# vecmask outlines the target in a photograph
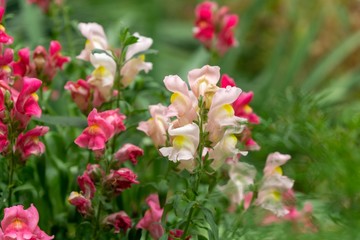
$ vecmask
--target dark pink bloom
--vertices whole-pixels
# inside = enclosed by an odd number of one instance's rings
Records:
[[[32,116],[40,117],[42,112],[42,111],[37,101],[38,99],[36,92],[40,87],[42,83],[41,81],[35,78],[31,78],[25,77],[23,79],[23,86],[16,100],[15,107],[14,117],[21,122],[21,128],[25,128],[30,120]]]
[[[100,116],[113,126],[114,130],[113,135],[117,134],[125,130],[126,128],[123,121],[126,119],[126,116],[122,114],[121,114],[119,109],[115,109],[113,110],[109,110],[99,113]]]
[[[246,118],[250,123],[255,124],[259,124],[260,122],[259,117],[254,113],[252,109],[249,105],[253,97],[253,93],[252,91],[248,92],[243,91],[240,95],[234,102],[232,105],[234,109],[235,113],[235,116]],[[228,86],[236,86],[236,84],[234,80],[230,77],[228,75],[224,74],[221,78],[221,86],[222,88],[226,88]]]
[[[22,77],[26,75],[29,76],[34,76],[35,74],[35,67],[34,65],[30,63],[30,49],[28,48],[22,48],[24,49],[20,49],[17,54],[18,54],[19,57],[17,61],[12,63],[11,65],[13,69],[13,74]],[[17,89],[21,89],[22,88],[22,84],[19,86],[14,87]],[[19,80],[16,81],[16,82],[17,83]]]
[[[51,40],[49,49],[50,57],[50,58],[55,66],[58,68],[62,69],[63,65],[71,60],[70,57],[62,56],[61,51],[62,47],[59,41],[52,41]]]
[[[9,48],[6,48],[3,53],[0,57],[0,79],[4,80],[7,84],[8,83],[12,80],[11,78],[12,70],[10,66],[13,60],[13,49]]]
[[[24,210],[23,206],[19,205],[7,208],[4,209],[4,217],[1,223],[2,232],[0,232],[0,239],[8,240],[9,239],[14,239],[45,240],[49,240],[54,238],[53,236],[49,236],[38,227],[39,215],[37,210],[32,204],[28,209]]]
[[[142,149],[132,144],[124,144],[115,154],[115,159],[118,160],[120,164],[128,160],[130,160],[135,166],[137,163],[137,157],[139,157],[143,155],[144,153]]]
[[[136,228],[139,228],[144,229],[149,231],[151,236],[155,239],[159,239],[164,233],[164,230],[161,224],[161,220],[163,212],[163,210],[160,206],[159,199],[157,194],[150,194],[152,195],[148,196],[146,200],[147,204],[150,208],[145,213],[144,217],[140,220],[136,226]]]
[[[65,89],[70,91],[71,95],[71,96],[73,100],[82,112],[87,112],[89,108],[91,94],[90,93],[90,86],[85,80],[81,79],[80,79],[76,82],[67,82],[65,86],[64,87]]]
[[[0,121],[0,153],[1,153],[6,150],[9,144],[8,135],[8,133],[7,126]]]
[[[88,117],[88,126],[82,133],[82,134],[75,139],[75,142],[79,147],[91,149],[94,151],[97,150],[101,150],[105,148],[105,144],[114,133],[114,127],[99,114],[95,108],[90,113]]]
[[[120,194],[120,193],[126,189],[130,188],[132,184],[136,184],[140,183],[136,180],[137,176],[133,171],[127,168],[121,168],[115,171],[111,170],[110,174],[105,177],[104,182],[104,188],[110,192],[116,195]]]
[[[70,204],[75,206],[80,214],[84,216],[90,216],[93,212],[93,208],[92,208],[90,199],[77,192],[71,192],[70,196],[69,196],[68,200]]]
[[[85,172],[82,176],[78,176],[77,180],[80,188],[82,192],[86,198],[91,199],[93,198],[96,190],[95,186],[88,174]]]
[[[168,240],[172,240],[179,239],[181,238],[183,234],[183,230],[179,229],[172,229],[174,230],[170,230],[169,233]],[[187,240],[191,239],[191,236],[188,236],[184,239]]]
[[[234,31],[238,23],[238,16],[233,14],[228,14],[228,7],[223,7],[219,8],[216,2],[206,1],[197,5],[195,10],[196,20],[195,19],[194,37],[200,41],[206,48],[210,50],[214,50],[221,55],[228,51],[229,48],[236,46],[237,42],[234,36]]]
[[[48,132],[49,128],[50,127],[42,126],[36,126],[34,129],[30,130],[24,134],[22,132],[17,138],[15,148],[17,153],[18,152],[21,156],[21,160],[25,160],[31,155],[41,155],[45,150],[45,145],[41,142],[39,141],[39,137],[44,135]]]
[[[129,216],[123,211],[119,211],[121,212],[114,213],[108,216],[103,220],[103,224],[114,227],[114,233],[119,233],[121,229],[125,233],[131,226],[131,220]]]
[[[86,174],[90,177],[93,182],[94,183],[98,182],[103,178],[105,173],[104,171],[99,164],[88,164],[86,170]]]
[[[13,38],[11,36],[7,35],[5,28],[1,23],[0,25],[0,43],[5,44],[12,44],[13,42]],[[5,10],[4,6],[0,6],[0,20],[2,23],[3,16],[5,12]]]

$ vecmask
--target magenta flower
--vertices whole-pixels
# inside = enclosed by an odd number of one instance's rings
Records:
[[[119,161],[120,164],[128,160],[130,160],[135,166],[137,163],[137,157],[143,156],[144,152],[141,148],[132,144],[125,144],[115,153],[114,158]]]
[[[21,156],[21,160],[25,160],[31,155],[41,155],[45,150],[45,145],[41,142],[39,141],[39,137],[44,135],[48,132],[49,128],[50,127],[44,126],[36,126],[34,129],[30,130],[24,134],[22,132],[17,138],[15,148],[17,153],[18,152]]]
[[[127,168],[121,168],[117,170],[111,170],[110,174],[105,177],[104,182],[104,188],[115,195],[119,194],[126,189],[130,188],[132,184],[136,184],[140,183],[136,180],[137,176],[133,171]]]
[[[53,236],[49,236],[38,227],[39,215],[37,210],[32,204],[28,209],[24,210],[23,206],[19,205],[7,208],[4,209],[4,217],[1,223],[2,233],[0,230],[0,239],[14,239],[49,240],[54,238]]]
[[[238,23],[238,16],[234,14],[228,14],[228,7],[223,7],[219,8],[216,2],[206,1],[197,5],[195,12],[196,17],[194,31],[194,37],[200,41],[206,48],[210,50],[214,50],[221,55],[225,54],[228,50],[228,49],[237,45],[237,42],[234,36],[234,31]]]
[[[6,32],[6,31],[5,27],[1,24],[0,25],[0,43],[8,45],[13,43],[13,37],[9,36]],[[0,21],[1,23],[5,12],[5,10],[4,6],[0,6]],[[2,4],[5,5],[5,4],[6,3]]]
[[[172,229],[174,230],[170,230],[169,233],[168,240],[173,240],[180,239],[182,236],[184,231],[180,229]],[[188,236],[184,239],[187,240],[191,239],[191,236]]]
[[[158,239],[164,234],[164,230],[161,224],[161,220],[163,212],[163,210],[160,206],[159,199],[157,194],[150,194],[152,195],[148,196],[146,200],[147,204],[150,208],[145,213],[144,217],[140,220],[136,226],[137,229],[141,228],[142,229],[148,230],[153,239]]]
[[[249,92],[242,92],[238,98],[234,101],[232,105],[234,109],[235,113],[235,115],[239,117],[245,118],[247,119],[249,123],[255,124],[259,124],[260,122],[259,118],[253,111],[249,104],[252,100],[253,96],[253,92],[251,91]],[[222,88],[226,88],[228,86],[232,86],[230,87],[236,86],[235,82],[232,78],[225,74],[224,74],[221,79],[221,86]]]
[[[17,75],[22,77],[26,75],[31,75],[32,77],[35,73],[35,66],[31,63],[30,62],[30,49],[28,48],[23,48],[18,51],[18,61],[12,63],[11,66],[12,66],[14,75]],[[18,85],[17,89],[21,88],[22,86],[23,85],[19,86]],[[18,79],[17,83],[19,81]]]
[[[114,213],[108,216],[103,220],[103,224],[114,227],[114,233],[120,233],[120,230],[123,230],[124,234],[131,226],[131,220],[129,216],[123,211],[119,211],[121,212]]]
[[[82,133],[82,134],[75,139],[75,143],[80,147],[90,149],[94,151],[97,150],[101,150],[105,148],[105,144],[114,133],[114,127],[110,123],[100,116],[100,115],[95,108],[90,113],[88,117],[88,126]]]
[[[23,77],[23,86],[15,102],[15,112],[14,114],[16,119],[20,121],[21,125],[20,127],[25,129],[32,116],[40,117],[42,112],[37,101],[38,99],[36,92],[40,87],[42,83],[39,79],[33,78]]]

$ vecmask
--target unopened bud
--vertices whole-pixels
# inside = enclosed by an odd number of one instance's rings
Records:
[[[5,97],[4,95],[5,101],[5,105],[8,111],[10,111],[13,107],[14,103],[13,105],[13,102],[11,98],[11,94],[10,91],[6,90],[5,93]]]

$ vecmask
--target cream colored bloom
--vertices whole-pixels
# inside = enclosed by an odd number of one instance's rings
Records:
[[[190,160],[194,159],[196,154],[199,143],[199,132],[200,134],[199,127],[194,123],[193,123],[177,128],[173,128],[173,125],[170,125],[168,132],[171,138],[172,146],[170,147],[165,147],[158,149],[163,156],[167,156],[171,161],[176,162],[182,160]]]

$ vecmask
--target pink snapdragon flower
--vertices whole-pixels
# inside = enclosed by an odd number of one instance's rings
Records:
[[[71,205],[75,206],[78,212],[83,216],[88,216],[92,215],[93,211],[91,200],[80,193],[73,191],[70,195],[68,199],[68,201]]]
[[[41,142],[39,141],[39,137],[44,135],[48,132],[49,128],[50,127],[42,126],[36,126],[34,129],[30,130],[24,134],[25,133],[20,133],[20,134],[17,138],[15,148],[16,152],[20,154],[22,162],[23,161],[30,157],[30,155],[41,155],[45,150],[45,145]]]
[[[234,109],[235,113],[236,116],[245,118],[247,119],[249,123],[255,124],[259,124],[260,122],[259,117],[254,113],[252,109],[249,105],[253,97],[253,92],[251,91],[249,92],[242,92],[232,105]],[[236,85],[234,80],[226,74],[224,74],[221,78],[221,86],[222,88],[226,88],[228,86],[234,87]]]
[[[67,82],[64,87],[66,90],[70,91],[72,99],[82,112],[85,113],[88,111],[90,102],[91,92],[90,94],[91,89],[90,85],[84,80],[80,79],[76,82]]]
[[[13,49],[9,48],[5,48],[3,51],[2,55],[0,55],[0,79],[4,80],[5,82],[9,84],[12,80],[12,71],[11,64],[13,61],[13,57],[14,53]]]
[[[126,116],[120,113],[120,109],[115,109],[111,110],[107,110],[99,113],[100,116],[112,126],[114,130],[113,135],[114,135],[126,130],[126,129],[124,122],[125,118],[126,120]]]
[[[165,77],[164,82],[166,88],[173,93],[170,100],[171,104],[168,108],[168,115],[169,117],[173,116],[177,116],[178,120],[178,124],[181,126],[189,124],[197,118],[197,109],[198,101],[193,92],[189,91],[187,84],[177,75],[172,75]]]
[[[217,84],[219,80],[220,76],[220,68],[217,66],[212,66],[206,65],[202,67],[203,68],[190,70],[188,76],[188,80],[190,87],[196,98],[198,98],[201,96],[205,97],[205,94],[210,91],[213,91],[214,88],[217,88]]]
[[[77,180],[82,193],[86,198],[91,199],[94,197],[96,190],[95,186],[91,179],[89,175],[85,172],[82,176],[78,176]]]
[[[237,162],[230,165],[229,176],[230,178],[226,185],[220,187],[220,190],[228,197],[230,202],[229,211],[233,212],[242,202],[245,210],[249,207],[253,194],[249,189],[249,186],[253,185],[256,174],[256,170],[254,166],[241,162]]]
[[[0,43],[8,45],[13,43],[13,37],[9,36],[6,32],[6,31],[5,27],[1,24],[0,25]],[[2,22],[5,11],[5,6],[0,6],[0,22]]]
[[[137,229],[144,229],[149,231],[153,239],[159,239],[164,234],[164,230],[161,224],[161,219],[163,214],[163,210],[160,206],[159,199],[157,194],[152,194],[148,196],[146,200],[147,204],[150,208],[145,213],[144,217],[140,220],[136,226]]]
[[[182,236],[184,231],[180,229],[172,229],[174,230],[170,230],[169,233],[168,240],[172,240],[181,239]],[[191,239],[191,236],[188,236],[184,239],[187,240]]]
[[[0,153],[1,153],[6,150],[7,150],[8,146],[9,146],[8,133],[7,125],[6,125],[0,121]],[[0,91],[1,93],[1,89]]]
[[[120,74],[122,77],[121,82],[123,87],[126,87],[131,84],[140,71],[147,73],[152,69],[152,63],[148,62],[145,62],[145,55],[141,54],[140,56],[135,56],[149,49],[153,42],[154,41],[150,38],[142,36],[137,33],[135,33],[132,35],[138,38],[137,42],[128,46],[126,53],[125,59],[125,63],[121,69]]]
[[[144,153],[144,151],[142,149],[135,145],[131,144],[125,144],[115,153],[114,157],[120,164],[128,160],[130,160],[135,166],[137,163],[137,158],[143,155]]]
[[[25,129],[32,116],[40,117],[42,112],[41,108],[39,106],[38,101],[38,97],[36,94],[36,92],[40,87],[42,83],[39,79],[33,78],[23,77],[23,86],[15,101],[14,115],[16,119],[20,121],[21,125],[21,128]],[[12,94],[14,98],[14,96],[16,95]]]
[[[106,35],[102,26],[96,23],[79,23],[78,27],[82,35],[87,39],[86,42],[85,47],[77,58],[82,60],[89,61],[92,50],[96,49],[107,50],[108,50],[108,43]]]
[[[75,143],[80,147],[90,149],[94,151],[97,150],[101,150],[105,148],[105,144],[114,133],[114,127],[110,123],[100,116],[96,109],[93,109],[90,113],[88,117],[88,126],[82,133],[82,134],[75,139]]]
[[[241,124],[245,120],[235,116],[233,108],[231,104],[237,99],[241,92],[241,89],[236,87],[228,87],[226,88],[221,88],[214,94],[208,114],[208,120],[206,128],[209,133],[209,139],[214,145],[221,140],[225,132],[225,128],[243,128]]]
[[[172,140],[172,147],[163,147],[159,149],[160,153],[164,156],[169,158],[170,161],[177,162],[183,160],[194,160],[199,143],[199,135],[200,131],[198,125],[192,123],[178,128],[174,128],[173,125],[170,125],[168,132]]]
[[[127,168],[121,168],[117,170],[111,170],[109,175],[106,176],[103,183],[104,185],[104,189],[105,189],[110,193],[117,195],[121,193],[123,191],[131,187],[132,184],[137,184],[139,183],[136,178],[137,178],[137,175],[131,170]]]
[[[14,206],[4,209],[4,217],[1,223],[0,239],[8,240],[9,239],[20,239],[43,240],[49,240],[54,238],[54,236],[49,236],[38,227],[39,215],[37,210],[32,204],[28,209],[24,210],[23,206],[21,205]]]
[[[199,4],[198,4],[195,10],[196,19],[195,22],[195,26],[193,30],[195,38],[199,40],[207,49],[217,51],[221,55],[225,54],[228,50],[228,49],[237,45],[237,42],[234,36],[234,31],[238,23],[238,16],[234,14],[230,14],[227,7],[223,7],[219,8],[217,3],[209,1],[205,1]]]
[[[120,233],[121,229],[125,234],[130,227],[131,229],[131,220],[129,216],[123,211],[119,211],[121,212],[114,213],[104,218],[103,223],[105,225],[110,226],[114,228],[114,233]]]
[[[110,100],[112,93],[112,88],[114,84],[115,75],[116,69],[116,64],[111,54],[112,53],[92,53],[90,56],[90,61],[95,68],[90,77],[87,81],[90,85],[96,88],[100,93],[102,98],[106,101]]]
[[[149,110],[151,117],[149,120],[140,122],[138,127],[136,128],[141,131],[142,131],[151,138],[155,145],[156,146],[164,146],[166,142],[167,136],[166,137],[167,130],[169,126],[169,119],[167,116],[167,107],[166,107],[161,104],[156,104],[158,105],[151,105],[149,106]]]
[[[282,154],[278,152],[274,152],[274,153],[269,154],[266,160],[266,164],[264,170],[264,176],[267,177],[277,174],[278,175],[282,175],[283,171],[282,172],[281,166],[285,164],[287,161],[291,159],[291,156],[287,154]]]

